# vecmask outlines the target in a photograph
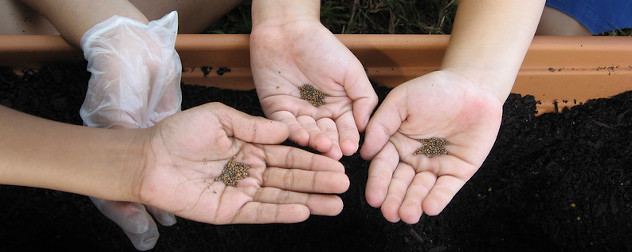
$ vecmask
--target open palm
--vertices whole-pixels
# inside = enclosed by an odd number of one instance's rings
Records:
[[[377,96],[373,90],[360,62],[336,37],[319,22],[309,21],[297,21],[279,26],[260,25],[251,32],[251,64],[256,88],[263,110],[267,117],[284,123],[290,127],[290,140],[304,146],[309,146],[336,160],[344,155],[350,155],[358,151],[359,131],[363,131],[370,115],[377,102]],[[301,99],[299,87],[308,84],[327,94],[323,105],[316,107],[308,101]]]
[[[409,81],[392,90],[378,109],[367,126],[366,137],[361,152],[363,158],[372,160],[370,165],[365,198],[372,207],[380,207],[385,218],[390,221],[395,222],[402,220],[407,223],[417,223],[423,213],[430,215],[438,215],[460,189],[480,167],[491,149],[496,138],[500,124],[502,112],[502,102],[488,91],[482,88],[461,75],[447,71],[438,71]],[[418,139],[429,139],[434,137],[445,139],[447,155],[439,155],[432,157],[422,154],[414,154],[422,145]]]
[[[141,201],[185,218],[212,224],[247,223],[296,222],[305,220],[310,214],[325,215],[337,215],[342,209],[342,202],[340,198],[329,193],[341,193],[347,190],[349,182],[340,163],[332,159],[291,147],[276,145],[287,139],[288,129],[282,124],[262,118],[250,116],[218,103],[213,103],[196,107],[167,118],[154,127],[147,148],[148,158],[146,168],[138,177],[138,182],[134,187]],[[237,186],[230,186],[216,179],[226,164],[232,159],[250,165],[249,176],[238,181]]]

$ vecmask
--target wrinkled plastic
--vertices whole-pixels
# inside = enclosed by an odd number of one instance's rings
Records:
[[[85,100],[80,110],[80,115],[85,125],[92,127],[111,128],[143,128],[152,126],[166,117],[180,111],[181,99],[180,83],[182,68],[179,57],[174,48],[177,35],[178,19],[175,11],[162,18],[145,24],[125,17],[115,16],[92,27],[83,35],[81,43],[85,58],[88,62],[88,70],[91,74]],[[176,220],[175,216],[153,207],[131,202],[117,202],[91,198],[96,207],[107,217],[120,226],[138,250],[148,250],[154,247],[160,235],[152,216],[161,224],[167,226],[175,224]]]
[[[179,57],[174,48],[177,35],[177,12],[172,12],[161,19],[153,21],[146,25],[135,20],[119,16],[115,16],[94,26],[85,33],[81,41],[81,46],[88,64],[87,70],[92,73],[85,100],[81,108],[80,113],[85,125],[92,127],[105,127],[140,128],[149,127],[180,109],[181,100],[180,81],[182,69]]]

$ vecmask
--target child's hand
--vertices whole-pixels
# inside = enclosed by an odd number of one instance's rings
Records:
[[[365,140],[361,149],[363,159],[372,159],[369,170],[366,192],[367,202],[374,207],[380,207],[385,218],[392,222],[403,221],[410,224],[418,222],[422,214],[435,215],[440,213],[460,189],[480,167],[494,144],[500,125],[502,113],[502,102],[488,90],[471,81],[467,76],[444,70],[428,74],[409,81],[392,90],[388,95],[368,124]],[[445,150],[449,154],[440,154],[430,157],[422,153],[414,154],[423,145],[418,139],[442,138],[446,141]],[[437,151],[442,148],[437,144]]]
[[[357,151],[360,137],[358,131],[363,131],[370,115],[377,103],[377,97],[359,60],[325,27],[317,19],[311,21],[301,20],[281,25],[261,24],[254,28],[251,37],[251,62],[254,80],[262,108],[268,118],[285,123],[290,129],[290,139],[300,145],[309,146],[334,159],[339,159],[344,155],[351,155]],[[320,104],[314,105],[301,97],[299,87],[307,83],[326,95]]]
[[[151,129],[146,146],[147,159],[143,171],[137,174],[133,191],[140,202],[157,207],[184,218],[212,224],[251,223],[288,223],[304,221],[311,215],[338,215],[344,206],[342,200],[334,194],[346,191],[350,183],[341,163],[327,157],[291,147],[278,145],[288,138],[289,130],[282,123],[248,115],[219,103],[211,103],[181,112],[167,118]],[[222,177],[223,171],[231,160],[238,162],[231,167],[235,173]]]

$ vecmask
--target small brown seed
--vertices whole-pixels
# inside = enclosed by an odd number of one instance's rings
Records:
[[[423,145],[412,154],[414,155],[423,154],[430,158],[441,155],[446,155],[450,154],[446,151],[445,146],[447,142],[444,138],[440,138],[432,137],[434,138],[424,139],[418,139],[418,141]]]
[[[305,84],[299,87],[301,98],[301,99],[305,100],[311,103],[313,106],[318,107],[324,104],[324,98],[329,95],[317,89],[313,86],[309,84]]]
[[[220,176],[215,179],[216,181],[220,181],[224,182],[227,186],[237,186],[239,180],[249,177],[250,174],[248,170],[251,168],[248,164],[235,161],[235,157],[233,157],[224,167]]]

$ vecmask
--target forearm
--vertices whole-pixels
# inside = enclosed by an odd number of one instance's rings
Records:
[[[6,184],[45,188],[93,196],[105,199],[127,201],[135,201],[136,196],[132,192],[132,186],[135,179],[144,164],[144,133],[140,130],[126,130],[98,129],[60,123],[35,117],[1,106],[0,107],[0,184]]]
[[[261,24],[280,25],[301,20],[311,21],[316,20],[320,20],[320,0],[303,0],[299,1],[293,0],[252,0],[252,18],[253,30]]]
[[[127,17],[144,23],[148,23],[147,18],[127,0],[93,0],[89,1],[81,0],[58,0],[52,1],[30,0],[21,0],[26,4],[48,18],[49,20],[66,40],[75,46],[79,46],[83,35],[89,28],[115,15]]]
[[[481,84],[492,90],[500,100],[504,102],[512,87],[525,55],[532,40],[544,6],[545,0],[522,1],[518,0],[461,0],[459,5],[449,45],[441,68],[455,71],[464,74],[469,78],[475,78],[473,82]]]

